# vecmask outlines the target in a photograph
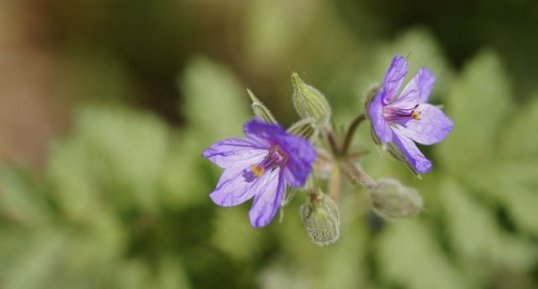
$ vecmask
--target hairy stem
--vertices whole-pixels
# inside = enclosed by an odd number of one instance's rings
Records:
[[[341,151],[333,132],[332,129],[328,128],[325,129],[325,134],[327,138],[329,144],[331,148],[333,155],[340,155],[340,153]]]
[[[341,171],[339,167],[335,165],[332,169],[328,185],[329,194],[332,199],[336,202],[340,201],[339,200],[341,187]]]
[[[346,160],[341,162],[341,166],[344,173],[354,182],[358,183],[367,189],[372,188],[376,184],[375,180],[368,175],[359,164],[353,162],[348,160]]]
[[[360,114],[354,118],[347,131],[345,136],[341,153],[343,154],[341,155],[346,155],[349,149],[350,145],[356,130],[363,121],[367,119],[365,113]]]

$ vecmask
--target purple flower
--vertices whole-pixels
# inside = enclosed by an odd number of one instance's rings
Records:
[[[270,124],[254,119],[245,124],[244,129],[245,139],[230,138],[216,143],[204,151],[203,156],[224,169],[223,173],[215,189],[210,196],[214,203],[221,206],[235,206],[254,198],[249,217],[253,227],[263,227],[270,223],[281,205],[285,192],[286,186],[299,187],[303,186],[311,172],[313,163],[316,157],[316,151],[308,141],[300,137],[288,134],[282,127],[276,124]]]
[[[397,149],[408,164],[418,173],[428,173],[431,168],[431,163],[418,149],[415,142],[425,145],[430,145],[442,141],[453,128],[454,124],[438,107],[427,103],[435,81],[435,76],[425,68],[420,68],[416,74],[399,94],[400,88],[408,72],[408,64],[403,56],[394,56],[391,65],[385,75],[382,87],[368,106],[368,115],[372,123],[373,135],[379,142],[390,145]]]

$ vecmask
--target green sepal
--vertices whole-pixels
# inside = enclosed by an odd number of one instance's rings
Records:
[[[262,120],[267,123],[269,123],[276,124],[277,122],[274,117],[270,111],[253,93],[250,89],[247,89],[247,92],[250,97],[252,101],[251,107],[256,117],[260,118]]]
[[[306,139],[311,141],[315,141],[319,135],[319,130],[316,126],[315,124],[315,120],[311,118],[303,118],[289,127],[287,131],[292,134],[300,136]]]

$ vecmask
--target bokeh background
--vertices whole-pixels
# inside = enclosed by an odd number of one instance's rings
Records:
[[[0,0],[0,289],[76,288],[264,288],[268,289],[331,288],[500,288],[538,288],[538,69],[538,2],[529,0],[378,1],[324,0],[98,0],[94,1],[52,0]],[[309,241],[297,211],[303,200],[301,195],[283,210],[285,219],[262,229],[251,229],[247,216],[248,205],[232,208],[218,208],[207,198],[221,171],[199,155],[206,146],[224,137],[241,136],[241,125],[252,116],[245,88],[250,88],[273,112],[282,124],[289,125],[298,119],[291,103],[290,72],[297,71],[305,81],[323,91],[333,107],[335,127],[342,127],[363,108],[365,92],[372,83],[380,81],[393,54],[409,55],[413,74],[419,66],[427,66],[438,78],[431,101],[442,104],[457,126],[444,143],[423,150],[434,162],[433,172],[418,180],[409,170],[374,147],[366,125],[355,140],[372,151],[363,160],[363,167],[376,178],[391,176],[419,189],[425,200],[426,211],[412,220],[387,222],[372,214],[366,192],[348,185],[341,203],[343,221],[341,239],[336,245],[320,249]]]

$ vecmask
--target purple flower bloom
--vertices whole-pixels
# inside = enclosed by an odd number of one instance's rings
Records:
[[[385,75],[383,85],[377,94],[368,105],[368,115],[371,121],[374,137],[381,143],[392,145],[399,151],[407,163],[418,173],[428,173],[431,168],[431,163],[420,151],[414,142],[426,145],[430,145],[442,141],[453,128],[455,124],[437,107],[427,103],[435,81],[435,76],[425,68],[420,68],[417,73],[400,93],[398,93],[403,82],[408,72],[408,64],[403,56],[394,56],[391,65]]]
[[[285,192],[286,184],[296,188],[304,185],[312,169],[316,156],[316,151],[308,141],[300,137],[288,134],[282,127],[276,124],[267,124],[255,118],[244,125],[245,139],[230,138],[216,143],[204,151],[203,156],[224,169],[223,173],[215,189],[210,196],[214,203],[221,206],[235,206],[254,198],[249,217],[253,227],[263,227],[270,223],[281,205]]]

